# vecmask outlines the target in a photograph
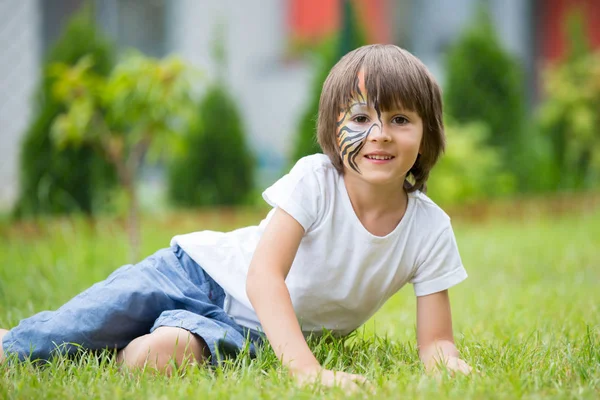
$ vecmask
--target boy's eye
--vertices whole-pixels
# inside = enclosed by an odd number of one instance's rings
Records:
[[[352,120],[355,122],[360,123],[364,123],[368,122],[368,118],[366,116],[360,115],[359,116],[355,116]]]
[[[392,122],[399,125],[403,125],[409,122],[408,119],[402,116],[397,116],[392,119]]]

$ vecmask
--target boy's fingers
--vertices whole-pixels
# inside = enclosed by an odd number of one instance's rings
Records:
[[[361,375],[355,374],[344,373],[343,375],[339,375],[339,382],[343,388],[351,392],[355,392],[362,389],[368,389],[370,390],[374,388],[367,378]]]
[[[457,360],[452,360],[454,361],[451,366],[449,366],[452,370],[461,372],[461,373],[465,375],[469,375],[471,373],[472,369],[466,362],[461,359],[455,359]]]
[[[471,373],[472,369],[465,361],[461,360],[458,361],[460,371],[464,374],[467,375],[468,375]]]
[[[372,382],[368,380],[365,376],[359,375],[352,375],[353,379],[357,387],[372,393],[373,395],[375,392],[375,387]]]
[[[362,383],[366,383],[367,381],[366,377],[362,376],[363,375],[354,374],[350,374],[353,380],[358,381]]]

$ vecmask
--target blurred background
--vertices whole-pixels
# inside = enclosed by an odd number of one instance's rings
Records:
[[[0,0],[0,327],[10,327],[37,311],[55,308],[126,262],[134,262],[166,246],[174,235],[207,229],[223,232],[260,222],[268,209],[260,192],[288,171],[297,158],[320,151],[314,138],[320,88],[329,70],[344,53],[367,43],[393,43],[409,50],[427,65],[443,88],[447,150],[429,177],[427,194],[449,214],[469,279],[452,293],[454,329],[462,354],[481,374],[477,379],[430,385],[426,380],[413,378],[418,360],[414,344],[416,302],[411,290],[402,290],[367,325],[367,335],[357,334],[358,344],[372,333],[383,340],[371,342],[368,362],[352,360],[351,372],[367,372],[393,398],[401,390],[416,397],[533,398],[557,397],[598,398],[600,355],[600,251],[600,0]],[[60,389],[87,392],[64,397],[107,397],[106,387],[115,392],[114,399],[132,391],[125,379],[108,384],[95,357],[89,367],[60,361],[32,375],[29,363],[22,369],[0,369],[0,397],[44,398]],[[269,373],[280,374],[268,361],[238,364],[261,393],[274,385],[255,385]],[[350,343],[337,357],[338,346],[319,347],[324,365],[341,365],[339,360],[363,347]],[[225,393],[240,373],[227,368],[208,382],[210,393]],[[131,386],[158,397],[155,378],[148,389],[136,379]],[[181,380],[180,393],[202,390]],[[236,385],[235,394],[244,392],[248,385]],[[162,390],[172,398],[172,384]]]
[[[346,52],[367,43],[394,43],[409,50],[428,66],[443,87],[448,141],[447,154],[431,174],[428,195],[443,206],[473,204],[491,199],[597,192],[600,180],[600,0],[221,0],[0,0],[0,211],[19,219],[51,214],[115,212],[127,200],[140,203],[142,210],[213,206],[251,205],[260,202],[260,192],[284,173],[301,156],[319,151],[314,139],[316,110],[320,87],[330,67]],[[88,67],[80,62],[87,55]]]

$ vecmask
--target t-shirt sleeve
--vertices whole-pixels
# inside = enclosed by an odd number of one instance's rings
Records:
[[[459,283],[467,278],[467,274],[463,266],[454,234],[450,225],[441,232],[423,261],[417,268],[410,282],[414,285],[415,296],[423,296],[445,290]]]
[[[264,200],[273,207],[279,207],[300,223],[306,232],[310,230],[318,220],[322,193],[317,171],[306,159],[301,159],[292,169],[288,174],[284,176],[264,191],[262,195]]]

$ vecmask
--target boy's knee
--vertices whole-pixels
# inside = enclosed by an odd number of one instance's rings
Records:
[[[5,357],[4,356],[3,343],[3,339],[4,337],[9,331],[5,329],[0,329],[0,363],[2,363]]]
[[[192,353],[200,346],[198,346],[196,337],[190,332],[181,328],[167,327],[159,327],[151,334],[147,338],[150,347],[154,349],[158,353],[168,355],[179,355],[185,353]]]
[[[125,364],[131,367],[137,367],[141,368],[145,366],[170,374],[173,360],[178,367],[188,362],[202,362],[206,357],[206,348],[202,340],[188,331],[180,328],[168,327],[159,327],[152,333],[139,338],[135,340],[128,346],[124,350],[124,358]]]

